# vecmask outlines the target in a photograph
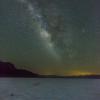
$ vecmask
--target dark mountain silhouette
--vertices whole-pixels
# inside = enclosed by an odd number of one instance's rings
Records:
[[[8,62],[4,62],[0,61],[0,77],[33,77],[46,78],[83,78],[87,79],[85,78],[92,79],[100,79],[100,75],[88,75],[80,76],[82,75],[78,76],[64,76],[50,75],[41,75],[34,73],[31,72],[23,69],[17,69],[12,63]]]
[[[4,62],[0,61],[0,77],[39,77],[39,75],[35,73],[33,73],[29,71],[22,69],[16,69],[14,65],[13,64],[8,62]]]

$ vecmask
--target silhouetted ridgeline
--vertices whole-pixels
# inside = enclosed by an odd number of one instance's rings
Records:
[[[39,75],[26,70],[20,69],[16,69],[14,65],[12,63],[6,62],[1,62],[0,60],[0,77],[39,77]]]
[[[0,77],[33,77],[46,78],[83,78],[87,79],[85,78],[90,79],[94,79],[92,78],[96,79],[100,79],[100,75],[90,75],[80,76],[82,75],[78,76],[63,76],[49,75],[41,75],[34,73],[31,72],[23,69],[16,69],[16,68],[12,63],[6,62],[1,62],[0,60]]]

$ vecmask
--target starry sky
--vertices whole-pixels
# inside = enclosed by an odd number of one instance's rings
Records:
[[[8,61],[14,63],[18,68],[22,68],[35,72],[42,74],[51,75],[53,74],[58,75],[73,75],[96,74],[100,74],[100,45],[99,47],[100,38],[99,40],[100,34],[100,12],[99,14],[100,8],[99,6],[100,2],[97,0],[12,0],[0,0],[0,60],[3,61]]]

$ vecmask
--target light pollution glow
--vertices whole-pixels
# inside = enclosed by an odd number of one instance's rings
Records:
[[[57,69],[53,68],[54,69],[47,68],[39,70],[36,72],[42,75],[52,75],[65,76],[79,76],[92,75],[100,75],[100,73],[95,72],[91,72],[83,70],[70,70],[68,71],[60,69],[62,68]]]

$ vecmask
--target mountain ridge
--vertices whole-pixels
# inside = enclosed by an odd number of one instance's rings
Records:
[[[37,77],[40,75],[36,73],[33,73],[24,69],[17,69],[14,64],[13,64],[9,62],[4,62],[0,61],[0,77]]]
[[[31,78],[31,77],[35,78],[33,77],[40,78],[80,78],[84,79],[82,78],[89,79],[100,79],[100,75],[90,74],[92,75],[76,75],[78,76],[73,75],[67,76],[53,75],[41,75],[37,73],[32,72],[24,69],[17,69],[14,64],[13,64],[9,62],[4,62],[0,61],[0,77],[24,77],[28,78],[26,77]]]

